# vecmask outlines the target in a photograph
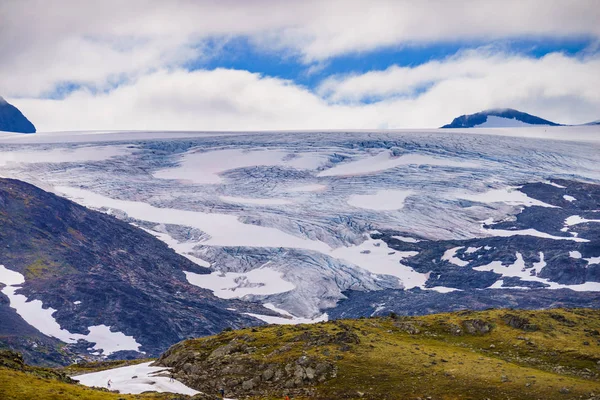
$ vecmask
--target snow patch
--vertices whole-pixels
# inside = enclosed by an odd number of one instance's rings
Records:
[[[340,247],[327,253],[332,257],[339,259],[345,260],[359,267],[376,274],[389,275],[397,277],[405,289],[417,287],[424,288],[426,282],[429,276],[428,274],[417,272],[410,267],[406,266],[401,263],[403,259],[417,255],[419,252],[411,251],[399,251],[389,248],[385,241],[378,239],[376,240],[369,238],[359,245],[347,247]]]
[[[456,255],[457,251],[464,248],[465,247],[455,247],[445,251],[441,258],[441,259],[449,262],[455,265],[463,267],[468,265],[470,263],[467,261],[465,261],[456,257]]]
[[[580,259],[582,258],[582,254],[578,251],[570,251],[569,254],[570,257],[576,259]]]
[[[287,292],[295,289],[295,285],[283,279],[282,274],[274,269],[267,267],[265,263],[262,267],[243,273],[224,272],[216,271],[210,274],[201,274],[185,271],[184,272],[189,283],[199,287],[213,291],[214,295],[222,299],[242,298],[247,295],[263,295],[265,296]]]
[[[484,203],[505,203],[511,205],[538,206],[552,208],[560,208],[535,199],[531,198],[524,193],[518,190],[514,187],[509,188],[495,189],[482,193],[472,194],[464,193],[455,195],[458,198],[475,202]]]
[[[572,196],[568,195],[563,195],[563,198],[567,201],[572,202],[576,201],[576,198]]]
[[[92,326],[88,327],[89,333],[85,335],[76,333],[72,333],[67,330],[61,328],[52,315],[57,311],[51,308],[44,308],[43,303],[39,300],[29,300],[26,296],[14,293],[25,281],[24,276],[18,272],[10,270],[0,264],[0,282],[6,285],[1,291],[9,298],[11,308],[14,308],[19,315],[29,324],[44,334],[48,336],[54,337],[67,343],[75,343],[79,340],[85,340],[91,343],[95,343],[92,349],[103,350],[103,355],[106,356],[118,351],[125,350],[130,350],[139,351],[140,344],[132,337],[119,332],[112,332],[108,326],[104,325]]]
[[[410,237],[403,236],[399,236],[395,235],[397,236],[392,236],[393,239],[396,239],[404,242],[411,243],[416,243],[420,242],[420,240]]]
[[[564,288],[576,291],[600,291],[600,282],[587,282],[582,284],[570,285],[560,284],[547,279],[538,277],[539,272],[546,264],[543,253],[540,253],[540,262],[532,264],[536,272],[533,276],[531,270],[526,267],[525,262],[521,253],[516,252],[516,261],[510,265],[503,265],[501,261],[494,261],[486,265],[473,268],[473,270],[482,271],[491,271],[500,274],[504,277],[517,277],[524,281],[540,282],[548,285],[547,289],[560,289]],[[502,287],[501,281],[498,281],[489,288],[497,288]]]
[[[270,324],[286,325],[307,324],[311,324],[320,322],[324,322],[328,321],[328,315],[329,314],[325,313],[313,319],[297,317],[286,311],[277,307],[271,303],[264,303],[263,306],[284,316],[285,317],[278,317],[259,314],[247,313],[245,314],[261,320]]]
[[[516,119],[510,118],[500,117],[498,116],[488,115],[486,120],[484,123],[474,126],[474,128],[507,128],[530,127],[538,125],[530,124],[521,121]]]
[[[219,184],[223,182],[220,173],[241,168],[264,166],[281,166],[299,169],[316,169],[327,161],[327,156],[316,153],[302,153],[296,154],[281,150],[254,150],[229,149],[205,152],[192,151],[183,155],[179,166],[156,171],[153,176],[160,179],[174,179],[187,181],[198,184]]]
[[[122,394],[140,394],[146,391],[175,393],[192,396],[200,392],[186,386],[182,383],[167,376],[156,376],[156,374],[163,372],[169,375],[170,368],[162,367],[151,367],[152,361],[145,363],[117,368],[86,374],[76,376],[73,378],[83,385],[91,387],[97,387],[108,388],[108,381],[111,381],[110,390],[116,390]]]
[[[348,199],[347,203],[352,206],[359,208],[375,210],[381,211],[402,209],[404,206],[404,202],[407,197],[415,193],[413,190],[379,190],[376,194],[368,195],[353,195]]]
[[[366,158],[337,165],[332,168],[322,171],[316,175],[319,177],[345,176],[365,175],[394,168],[399,166],[416,165],[423,165],[464,168],[470,168],[479,167],[478,163],[463,161],[457,161],[448,159],[438,158],[426,155],[416,154],[408,154],[397,157],[393,155],[391,151],[388,150],[371,157]]]
[[[596,223],[600,223],[600,220],[590,220],[580,217],[582,216],[577,215],[573,215],[565,219],[565,225],[567,226],[571,226],[580,224],[585,223],[592,223],[590,222]]]

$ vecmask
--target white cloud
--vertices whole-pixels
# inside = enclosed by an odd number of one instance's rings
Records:
[[[257,46],[271,51],[276,50],[299,55],[306,63],[321,62],[337,55],[368,51],[386,46],[399,46],[466,39],[480,41],[518,37],[585,37],[600,38],[600,8],[595,0],[568,2],[561,0],[464,0],[460,1],[434,0],[417,2],[408,0],[314,0],[287,2],[272,0],[241,1],[161,0],[106,0],[99,2],[72,0],[5,0],[0,3],[0,90],[5,96],[35,96],[52,91],[56,84],[74,82],[101,90],[123,80],[132,79],[157,70],[180,66],[183,62],[215,54],[206,54],[202,45],[208,40],[227,40],[233,37],[246,37]]]
[[[600,57],[580,59],[559,54],[551,54],[539,60],[521,56],[493,54],[484,51],[463,53],[459,56],[410,68],[392,67],[385,71],[367,73],[359,76],[337,77],[325,82],[320,89],[324,96],[288,81],[239,70],[223,69],[193,71],[163,69],[147,74],[130,83],[101,94],[93,94],[84,90],[74,92],[62,100],[34,99],[9,99],[43,130],[145,129],[156,130],[247,130],[278,129],[352,129],[437,127],[449,122],[456,116],[496,107],[512,107],[563,123],[582,123],[597,119],[600,106]],[[366,104],[356,101],[366,97],[379,97],[379,101]],[[412,89],[430,83],[424,91],[416,92]]]

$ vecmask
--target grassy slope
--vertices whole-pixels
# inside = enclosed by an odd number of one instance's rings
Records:
[[[498,310],[431,315],[420,317],[377,318],[337,321],[312,325],[288,326],[270,326],[223,333],[216,336],[185,341],[175,346],[172,350],[197,354],[208,354],[235,339],[251,344],[253,352],[228,355],[234,363],[247,358],[267,363],[292,363],[305,354],[337,365],[337,377],[316,385],[318,399],[413,399],[430,397],[435,399],[589,399],[600,394],[600,310],[579,310],[528,311]],[[23,366],[17,367],[0,363],[0,400],[49,399],[169,399],[171,395],[119,395],[63,382],[62,371]],[[322,338],[335,336],[343,333],[349,333],[359,338],[359,343],[319,342]],[[469,333],[465,332],[465,321],[482,320],[492,331]],[[522,326],[514,327],[507,324],[507,315],[519,317]],[[281,393],[273,392],[273,396],[260,398],[281,399]],[[82,372],[81,368],[66,370],[72,373]],[[89,366],[92,371],[106,366]]]
[[[74,399],[105,400],[168,400],[182,397],[165,394],[123,395],[101,390],[97,390],[73,383],[62,369],[54,369],[35,367],[25,365],[20,357],[15,353],[8,351],[0,351],[0,400],[70,400]],[[103,365],[90,365],[84,370],[101,370]],[[121,363],[115,367],[125,365]],[[78,371],[83,370],[79,367]]]
[[[421,317],[379,318],[339,321],[306,326],[274,326],[223,333],[215,337],[190,340],[179,345],[181,349],[199,354],[206,354],[236,338],[250,337],[248,341],[256,350],[239,358],[236,362],[248,357],[268,363],[291,363],[303,355],[313,356],[335,363],[338,368],[337,377],[317,386],[318,398],[410,399],[431,397],[436,399],[554,399],[589,398],[600,393],[599,369],[600,355],[600,310],[574,310],[528,311],[497,310],[433,315]],[[343,331],[355,333],[361,340],[344,351],[339,344],[309,346],[298,337],[307,332],[316,338],[336,334]],[[462,328],[464,320],[483,320],[492,328],[491,332],[468,334]],[[506,315],[517,316],[528,323],[520,329],[506,324]],[[280,393],[274,393],[273,398],[279,398]]]

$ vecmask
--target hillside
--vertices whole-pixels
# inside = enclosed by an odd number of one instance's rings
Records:
[[[211,292],[189,284],[182,269],[204,275],[206,270],[176,253],[163,242],[142,230],[106,214],[91,210],[29,184],[16,180],[0,179],[0,315],[4,322],[0,326],[0,347],[21,351],[28,362],[46,365],[68,364],[80,356],[93,359],[102,357],[125,358],[156,356],[181,339],[216,333],[229,326],[239,327],[257,324],[257,320],[234,310],[270,312],[257,305],[216,298]]]
[[[35,133],[37,128],[14,106],[9,103],[3,98],[0,95],[0,131],[5,131],[23,133]]]
[[[198,390],[211,394],[223,386],[230,397],[280,398],[287,393],[297,398],[333,399],[415,399],[420,398],[443,399],[471,398],[476,399],[553,399],[594,398],[590,393],[600,393],[600,311],[586,309],[535,311],[520,311],[503,309],[477,312],[463,312],[415,317],[391,317],[336,321],[311,325],[287,326],[270,326],[223,333],[217,336],[185,341],[172,347],[158,361],[159,365],[173,367],[177,379]]]
[[[200,400],[212,398],[223,387],[227,398],[280,399],[286,394],[295,399],[491,399],[600,399],[600,311],[587,309],[558,309],[539,311],[501,309],[476,312],[469,311],[414,317],[395,316],[334,321],[308,325],[286,326],[266,326],[235,331],[224,331],[218,335],[181,342],[164,353],[154,365],[173,367],[175,379],[203,392],[192,398]],[[153,394],[131,395],[110,393],[103,389],[90,389],[76,383],[65,374],[80,374],[125,365],[121,362],[92,364],[61,369],[47,369],[28,366],[13,352],[0,352],[0,398],[5,400],[54,399],[192,399],[186,395]]]
[[[440,128],[462,128],[485,127],[514,127],[536,125],[558,126],[561,125],[539,117],[513,109],[491,109],[473,114],[460,116],[456,118],[449,124],[443,126]]]

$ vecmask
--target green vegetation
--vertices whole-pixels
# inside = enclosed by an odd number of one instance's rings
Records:
[[[280,399],[287,393],[295,399],[429,399],[436,400],[469,399],[600,399],[600,310],[578,309],[555,309],[540,311],[506,310],[470,311],[415,317],[397,316],[326,322],[312,325],[270,326],[223,332],[218,335],[181,342],[167,351],[158,361],[174,368],[176,378],[205,393],[217,393],[217,388],[224,387],[229,398]],[[12,352],[0,352],[0,398],[4,400],[57,399],[185,399],[183,395],[120,395],[75,384],[66,376],[121,366],[143,360],[90,363],[59,369],[46,369],[27,366]]]
[[[254,381],[253,398],[277,398],[286,393],[293,393],[295,398],[304,398],[302,393],[312,392],[312,398],[375,399],[545,399],[594,398],[600,394],[600,310],[564,309],[542,311],[493,310],[478,312],[463,312],[415,317],[393,317],[337,321],[301,326],[270,326],[223,333],[217,336],[186,341],[175,346],[161,357],[162,362],[175,368],[178,378],[198,389],[210,392],[205,384],[183,370],[182,365],[196,363],[196,369],[206,375],[205,369],[216,368],[216,373],[208,378],[218,384],[233,382],[236,386],[229,389],[241,396],[240,383]],[[321,382],[304,378],[290,390],[294,375],[284,373],[286,366],[296,367],[302,357],[314,360],[312,364],[332,364],[336,371]],[[268,369],[281,372],[281,384],[264,380],[260,374]],[[228,375],[229,365],[246,366]]]
[[[67,376],[64,372],[57,370],[28,366],[24,364],[22,358],[16,353],[8,351],[0,351],[0,399],[5,400],[120,400],[174,400],[183,398],[178,395],[152,393],[139,395],[124,395],[100,389],[93,389],[77,384]]]

